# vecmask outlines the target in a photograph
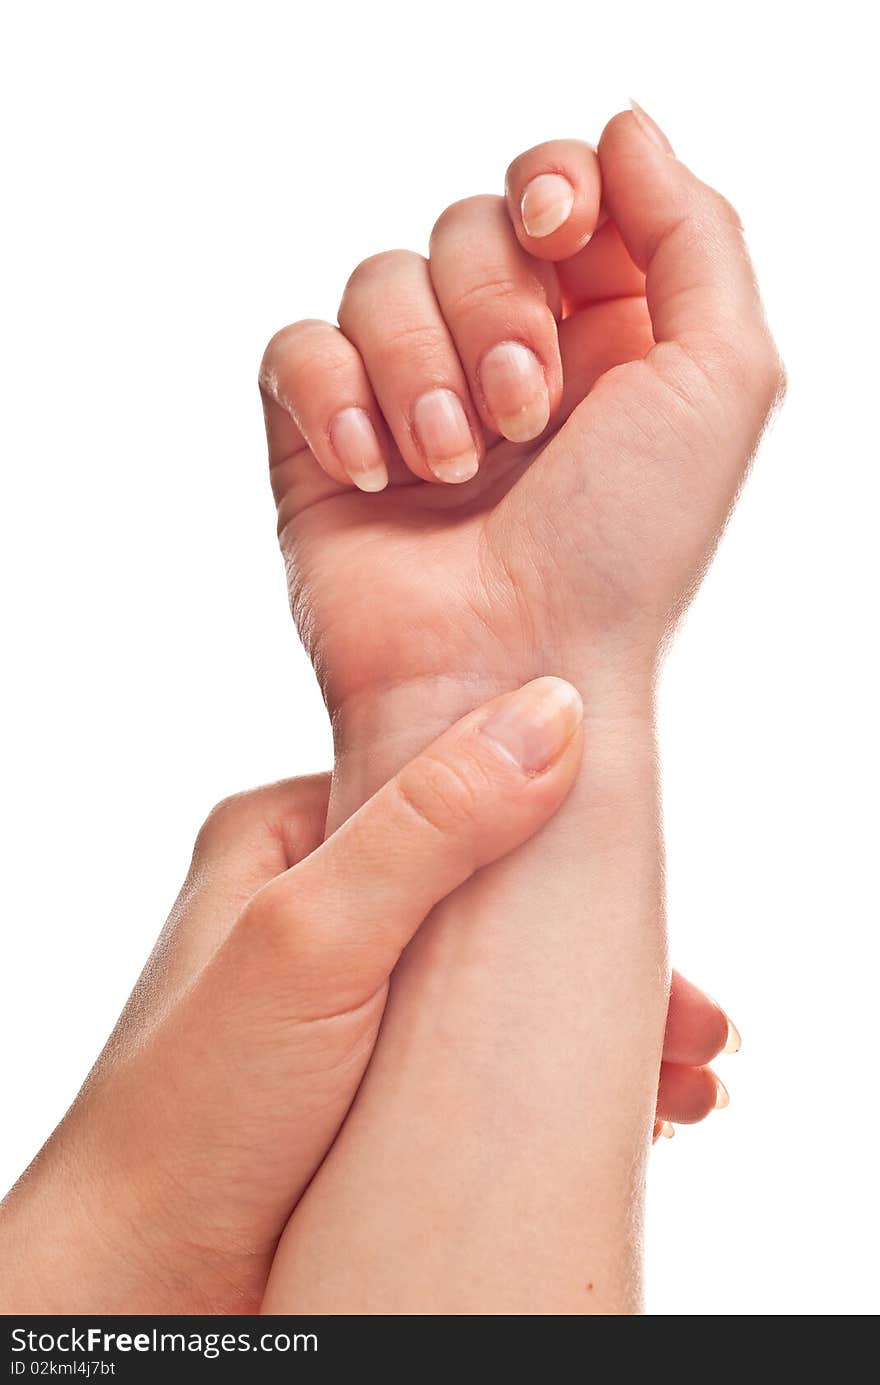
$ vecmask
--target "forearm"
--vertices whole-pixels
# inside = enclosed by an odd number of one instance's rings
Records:
[[[652,719],[647,701],[636,707],[623,698],[594,718],[587,706],[585,766],[571,798],[538,838],[474,879],[434,912],[397,968],[377,1050],[348,1123],[287,1231],[266,1303],[270,1310],[333,1312],[531,1313],[630,1312],[638,1307],[643,1164],[653,1114],[666,1002],[666,967],[661,894],[662,869]],[[331,814],[343,817],[405,746],[372,727],[370,761],[344,746]],[[412,707],[426,740],[442,701],[422,699]],[[462,689],[458,696],[479,700],[483,691]]]
[[[157,1257],[149,1243],[152,1229],[148,1218],[136,1219],[139,1209],[105,1162],[100,1140],[93,1140],[91,1123],[76,1111],[70,1112],[27,1171],[0,1204],[0,1313],[168,1312],[184,1300],[185,1274],[171,1257]]]

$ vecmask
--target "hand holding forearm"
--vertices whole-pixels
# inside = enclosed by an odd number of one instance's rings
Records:
[[[561,803],[573,780],[582,745],[580,701],[568,685],[547,678],[492,703],[465,718],[404,768],[319,848],[285,871],[290,855],[309,851],[322,826],[327,790],[314,781],[300,790],[284,784],[232,801],[210,820],[197,847],[190,880],[124,1017],[69,1114],[0,1210],[3,1309],[7,1312],[244,1312],[258,1309],[278,1236],[341,1125],[368,1062],[383,1011],[389,976],[402,950],[438,899],[539,828]]]

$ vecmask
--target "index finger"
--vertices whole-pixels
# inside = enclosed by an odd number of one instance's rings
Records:
[[[556,140],[540,144],[520,155],[509,167],[506,177],[506,195],[510,217],[520,244],[532,257],[554,261],[565,260],[582,249],[596,229],[600,209],[601,182],[598,158],[593,146],[577,140]]]

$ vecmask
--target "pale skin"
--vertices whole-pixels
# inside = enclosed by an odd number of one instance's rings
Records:
[[[539,831],[570,790],[583,750],[580,702],[573,688],[546,678],[478,709],[413,761],[322,847],[330,776],[287,781],[229,799],[212,811],[197,839],[190,873],[128,1006],[72,1109],[0,1208],[0,1311],[11,1313],[237,1313],[258,1311],[283,1226],[340,1128],[371,1054],[393,964],[433,903],[480,867]],[[720,1008],[681,978],[675,978],[658,1093],[657,1119],[699,1120],[705,1112],[709,1061],[734,1031]],[[431,794],[441,775],[448,788],[441,817],[431,818]]]
[[[652,120],[636,110],[613,118],[597,148],[565,141],[531,150],[510,167],[506,198],[476,198],[449,208],[433,227],[428,260],[400,251],[365,262],[348,281],[336,328],[311,321],[283,331],[268,346],[262,373],[273,482],[293,608],[331,708],[338,754],[328,822],[332,829],[421,744],[484,696],[546,671],[568,678],[581,692],[592,753],[564,807],[536,841],[483,874],[434,911],[395,973],[375,1054],[346,1125],[288,1227],[269,1282],[266,1311],[377,1313],[629,1313],[639,1310],[643,1175],[668,996],[653,704],[661,651],[711,556],[783,380],[734,211],[681,164]]]
[[[612,120],[598,150],[566,140],[528,152],[510,167],[507,199],[477,198],[448,210],[434,228],[429,261],[400,252],[368,262],[349,281],[337,328],[303,323],[272,340],[261,372],[279,525],[295,614],[325,689],[337,750],[324,847],[297,865],[262,847],[239,878],[231,830],[220,856],[203,858],[119,1031],[66,1122],[3,1208],[0,1249],[25,1259],[21,1291],[6,1311],[251,1311],[357,1313],[626,1313],[639,1311],[642,1169],[655,1118],[697,1120],[725,1099],[707,1064],[729,1036],[724,1014],[680,979],[668,994],[652,699],[661,648],[710,556],[782,380],[733,212],[679,163],[643,112]],[[417,757],[438,736],[479,733],[482,705],[548,673],[579,690],[577,724],[550,765],[511,781],[476,758]],[[405,862],[409,838],[378,789],[419,762],[403,801],[439,851],[413,849],[414,872],[401,867],[399,909],[382,897],[389,848]],[[341,1056],[310,1041],[328,1015],[367,1017]],[[374,888],[383,927],[375,957],[363,945],[363,898]],[[302,843],[321,836],[320,792],[313,786]],[[382,851],[358,857],[364,802]],[[287,1042],[278,1007],[306,1046]],[[127,1149],[126,1178],[107,1150]]]

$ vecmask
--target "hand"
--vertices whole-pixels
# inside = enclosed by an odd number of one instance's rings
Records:
[[[536,148],[510,167],[507,200],[480,197],[447,209],[433,230],[428,261],[400,251],[365,262],[348,283],[336,328],[299,323],[270,342],[261,371],[272,476],[294,615],[314,661],[333,719],[337,756],[328,824],[338,824],[415,749],[479,699],[541,671],[565,676],[582,691],[594,754],[589,756],[569,805],[540,838],[438,909],[396,973],[380,1043],[351,1118],[287,1229],[266,1301],[322,1311],[394,1311],[634,1312],[640,1301],[639,1240],[642,1143],[667,1001],[653,690],[661,649],[708,561],[782,380],[734,212],[681,165],[648,117],[636,111],[613,118],[595,152],[569,141]],[[402,1207],[392,1226],[354,1215],[365,1199],[385,1196]],[[415,1260],[407,1249],[436,1225],[452,1229],[454,1253],[441,1236]],[[428,1091],[450,1105],[432,1144]],[[514,1148],[519,1161],[502,1189],[493,1174]],[[482,917],[473,948],[461,943],[461,922]],[[552,923],[552,947],[532,927],[540,908]],[[379,1255],[384,1274],[363,1279]],[[461,1221],[462,1200],[481,1215]],[[589,1084],[588,1111],[576,1106]]]
[[[0,1210],[0,1260],[16,1265],[4,1311],[249,1311],[259,1307],[276,1241],[300,1192],[337,1131],[371,1051],[387,966],[424,909],[444,888],[539,827],[561,800],[578,761],[577,730],[542,776],[525,779],[463,726],[457,741],[448,736],[316,854],[327,810],[329,775],[284,782],[229,799],[213,811],[198,837],[190,872],[171,917],[106,1050],[70,1113]],[[736,1032],[718,1006],[680,976],[673,981],[656,1124],[697,1120],[716,1104],[717,1080],[705,1065]],[[346,918],[365,930],[378,909],[380,926],[354,959]],[[398,797],[401,789],[423,807],[434,830]],[[487,829],[499,798],[514,810]]]
[[[5,1312],[242,1312],[258,1310],[278,1236],[346,1116],[374,1045],[391,970],[427,912],[474,872],[524,841],[554,814],[573,781],[582,751],[581,703],[573,688],[546,678],[488,704],[463,720],[411,763],[321,847],[328,783],[322,778],[276,785],[229,801],[213,812],[198,839],[188,880],[120,1023],[70,1112],[1,1208],[0,1251],[8,1268]],[[720,1013],[698,1000],[684,1027],[718,1033]]]
[[[310,321],[285,329],[269,344],[261,370],[273,481],[293,609],[324,686],[341,750],[364,744],[378,728],[392,738],[388,763],[481,696],[549,669],[574,678],[593,718],[646,715],[662,642],[700,579],[782,382],[781,367],[764,322],[738,220],[728,204],[681,165],[648,117],[634,111],[612,119],[597,150],[568,140],[540,146],[511,165],[507,199],[480,196],[447,208],[432,230],[429,259],[399,250],[360,264],[348,282],[339,313],[340,329]]]

